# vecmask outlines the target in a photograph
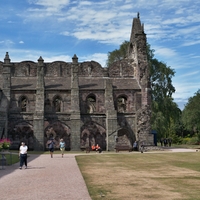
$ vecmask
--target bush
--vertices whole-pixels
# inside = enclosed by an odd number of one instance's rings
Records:
[[[183,138],[183,140],[182,144],[187,144],[191,145],[198,144],[198,137],[196,136],[192,136],[194,137],[189,137]]]
[[[182,144],[182,142],[183,138],[177,135],[173,135],[172,138],[172,143],[177,144]]]

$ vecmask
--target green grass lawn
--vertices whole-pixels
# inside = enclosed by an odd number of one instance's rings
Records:
[[[98,154],[78,156],[76,157],[77,161],[86,183],[90,195],[93,200],[103,199],[110,200],[142,199],[143,200],[159,199],[166,200],[200,200],[200,152],[184,153],[157,153],[130,153],[108,154]]]

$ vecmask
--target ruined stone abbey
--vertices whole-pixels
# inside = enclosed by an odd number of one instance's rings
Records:
[[[94,61],[80,62],[75,54],[72,58],[72,62],[57,61],[49,63],[45,62],[41,56],[37,62],[30,61],[12,62],[7,51],[3,62],[0,61],[0,137],[10,138],[12,142],[11,149],[18,149],[20,142],[25,141],[29,148],[37,151],[46,149],[46,143],[49,137],[53,136],[57,142],[57,148],[61,137],[65,140],[67,150],[78,150],[83,149],[94,144],[99,144],[103,150],[114,150],[115,145],[127,145],[131,147],[136,139],[139,144],[153,145],[153,135],[151,134],[150,117],[151,112],[150,107],[150,87],[147,56],[146,49],[146,33],[138,15],[133,21],[127,58],[116,62],[107,68],[103,68],[100,64]]]

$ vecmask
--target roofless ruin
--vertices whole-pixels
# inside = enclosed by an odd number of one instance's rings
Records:
[[[61,137],[65,140],[67,150],[79,150],[98,143],[105,150],[114,150],[115,145],[132,147],[133,142],[136,140],[147,145],[153,145],[153,135],[151,134],[150,117],[150,90],[148,66],[146,48],[146,35],[138,14],[133,20],[127,59],[115,62],[107,68],[103,68],[100,64],[94,61],[86,62],[79,62],[76,54],[72,58],[72,62],[55,61],[50,63],[44,61],[41,56],[37,62],[29,61],[15,62],[11,62],[8,52],[5,54],[4,62],[0,62],[0,136],[12,139],[12,149],[18,149],[20,142],[25,141],[29,148],[37,151],[46,149],[46,143],[49,137],[53,136],[58,144]]]

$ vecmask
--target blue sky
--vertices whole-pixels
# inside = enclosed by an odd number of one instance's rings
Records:
[[[165,63],[176,71],[175,76],[172,83],[177,90],[173,96],[174,100],[178,105],[180,109],[183,109],[189,97],[192,97],[200,87],[200,0],[194,0],[111,0],[58,0],[0,0],[0,61],[4,61],[5,53],[8,51],[12,62],[19,62],[25,60],[31,60],[36,62],[41,55],[46,63],[54,60],[71,61],[72,55],[76,54],[80,61],[94,60],[100,63],[104,68],[107,58],[107,53],[119,48],[119,45],[124,41],[130,39],[130,35],[133,18],[137,16],[137,12],[140,12],[140,18],[142,23],[144,23],[144,29],[147,36],[147,41],[155,51],[155,58]]]

